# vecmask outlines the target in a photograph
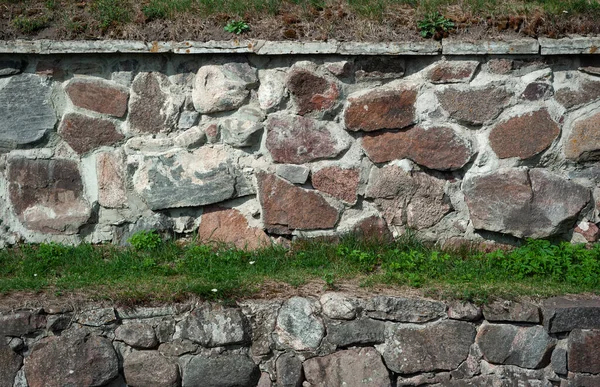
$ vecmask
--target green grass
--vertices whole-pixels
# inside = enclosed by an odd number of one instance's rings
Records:
[[[295,242],[290,250],[274,246],[251,252],[228,247],[191,244],[182,245],[172,242],[150,243],[128,248],[84,244],[74,247],[55,244],[28,245],[0,251],[0,294],[21,291],[42,291],[63,294],[73,292],[82,293],[89,297],[136,302],[152,300],[171,301],[194,295],[209,299],[229,299],[259,295],[265,284],[282,283],[297,286],[316,281],[325,289],[335,289],[342,284],[353,283],[367,288],[374,286],[419,288],[426,295],[442,298],[464,299],[482,303],[498,297],[513,298],[524,296],[544,297],[568,293],[596,292],[600,291],[600,244],[587,249],[584,245],[555,244],[545,241],[529,241],[522,246],[509,252],[498,251],[485,254],[464,249],[460,251],[441,251],[408,237],[387,245],[346,236],[338,243],[319,241]]]

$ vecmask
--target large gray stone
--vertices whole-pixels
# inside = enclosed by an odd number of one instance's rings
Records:
[[[367,316],[377,319],[401,322],[408,322],[421,323],[446,317],[446,305],[442,302],[416,298],[393,297],[387,296],[378,296],[371,299],[368,303],[365,308]]]
[[[535,369],[544,367],[549,364],[551,352],[557,341],[550,337],[542,326],[523,327],[507,324],[486,324],[481,327],[476,340],[486,360],[492,363],[499,364],[510,364],[525,368]]]
[[[265,118],[264,113],[258,108],[248,106],[240,108],[234,115],[223,120],[219,125],[223,142],[234,147],[248,147],[257,143],[264,126],[262,122]]]
[[[389,369],[400,374],[410,374],[418,372],[424,372],[456,369],[467,357],[469,353],[469,349],[475,338],[475,328],[472,324],[462,321],[446,320],[432,325],[423,326],[395,324],[391,329],[385,344],[378,347],[382,353],[386,364]]]
[[[153,328],[151,325],[141,322],[133,322],[118,327],[115,331],[115,339],[120,340],[133,347],[138,348],[154,348],[159,345]]]
[[[567,332],[577,328],[584,329],[600,329],[600,298],[594,298],[568,297],[557,297],[546,300],[542,305],[542,311],[544,327],[551,333]]]
[[[542,238],[558,234],[566,230],[571,229],[580,211],[586,206],[590,199],[590,192],[587,188],[542,169],[505,169],[486,175],[467,178],[463,185],[463,189],[474,228],[510,234],[520,237]],[[497,194],[502,191],[502,195]]]
[[[307,350],[313,350],[319,347],[325,333],[325,328],[323,323],[317,314],[320,310],[318,302],[300,297],[293,297],[285,302],[280,309],[277,319],[275,330],[280,343],[293,349],[298,351]]]
[[[134,187],[137,193],[144,198],[152,210],[183,207],[201,206],[218,202],[235,197],[236,171],[226,150],[220,146],[213,147],[203,147],[193,152],[177,152],[156,156],[146,156],[140,164],[133,177]]]
[[[257,385],[260,377],[260,372],[258,367],[248,356],[239,354],[232,354],[214,357],[194,356],[183,368],[183,374],[182,387],[253,387]]]
[[[46,320],[43,316],[31,311],[19,311],[17,312],[11,312],[0,314],[0,337],[5,336],[19,336],[31,333],[46,326]]]
[[[328,325],[327,334],[327,341],[339,347],[347,347],[355,345],[380,344],[385,341],[385,323],[382,321],[370,319],[358,319],[352,321],[336,325]]]
[[[358,304],[356,300],[339,293],[325,293],[320,298],[320,302],[322,306],[324,315],[333,319],[350,320],[356,318],[357,308]]]
[[[277,387],[302,387],[303,373],[302,361],[299,357],[292,353],[285,353],[278,357],[276,361]]]
[[[249,325],[240,309],[236,308],[225,308],[221,306],[208,304],[200,307],[191,312],[181,325],[182,337],[193,341],[207,347],[214,347],[227,345],[240,344],[248,342],[250,338]]]
[[[54,111],[51,100],[52,87],[48,81],[41,77],[31,74],[22,74],[8,78],[7,82],[0,81],[0,126],[0,149],[13,149],[18,146],[32,143],[42,139],[47,132],[53,130],[58,118]]]
[[[4,341],[4,336],[0,335],[0,387],[13,387],[14,380],[17,373],[21,367],[23,361],[23,357],[14,352]]]
[[[171,84],[167,76],[161,73],[155,72],[138,74],[132,84],[132,93],[129,103],[129,120],[131,129],[135,132],[140,133],[151,133],[168,132],[175,128],[179,117],[179,107],[174,101],[169,92]]]
[[[177,365],[156,351],[134,351],[125,358],[123,368],[125,379],[128,386],[135,387],[145,387],[149,386],[156,387],[179,387],[179,369]]]
[[[540,322],[540,315],[539,308],[531,303],[510,301],[506,300],[507,301],[496,301],[483,307],[483,312],[484,318],[488,321],[506,321],[515,322],[538,323]]]

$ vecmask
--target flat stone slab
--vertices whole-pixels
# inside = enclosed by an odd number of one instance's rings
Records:
[[[554,55],[577,54],[600,54],[600,37],[570,37],[568,38],[557,39],[541,38],[538,39],[541,49],[540,51],[541,55]]]
[[[542,311],[544,327],[548,330],[549,333],[567,332],[577,328],[582,329],[600,329],[600,298],[592,298],[586,299],[580,298],[557,297],[546,300],[542,305]]]
[[[474,41],[444,40],[442,43],[442,55],[468,55],[491,54],[538,54],[540,49],[540,45],[536,39],[517,39],[519,40],[497,41]]]

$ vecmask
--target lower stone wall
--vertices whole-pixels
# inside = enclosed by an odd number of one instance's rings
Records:
[[[181,304],[158,307],[116,308],[89,305],[81,308],[57,304],[31,310],[4,311],[0,315],[0,387],[107,386],[200,386],[204,387],[247,386],[471,386],[600,386],[600,298],[553,298],[537,304],[522,302],[498,301],[482,308],[466,302],[442,302],[419,298],[380,296],[363,299],[336,293],[325,293],[320,299],[297,297],[281,300],[245,301],[226,306],[212,303]]]

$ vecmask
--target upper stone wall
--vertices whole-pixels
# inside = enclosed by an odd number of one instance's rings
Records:
[[[600,58],[582,55],[544,56],[537,53],[545,48],[541,40],[478,47],[462,42],[463,55],[430,56],[388,55],[265,55],[266,41],[251,54],[159,55],[126,54],[50,55],[34,54],[0,56],[0,220],[0,245],[23,241],[104,242],[123,243],[132,233],[144,229],[196,234],[203,240],[218,239],[241,247],[260,245],[278,237],[330,235],[375,228],[380,235],[414,229],[422,238],[443,241],[561,236],[579,243],[597,240],[598,164],[600,149]],[[442,50],[457,53],[456,43],[449,42]],[[520,55],[484,56],[503,51],[514,51]],[[335,42],[335,54],[351,46]]]

